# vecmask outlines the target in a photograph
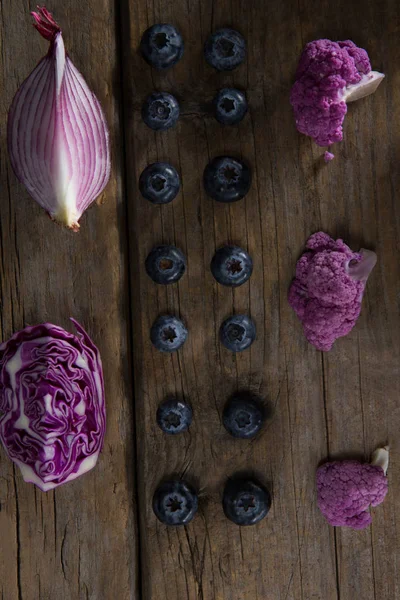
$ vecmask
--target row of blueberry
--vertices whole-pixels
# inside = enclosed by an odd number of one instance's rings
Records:
[[[156,24],[148,29],[143,35],[140,46],[140,50],[143,57],[150,65],[159,70],[164,70],[176,64],[182,57],[184,50],[184,44],[182,36],[176,28],[169,24]],[[214,33],[207,39],[204,49],[205,59],[211,66],[220,71],[228,71],[232,70],[242,63],[246,55],[246,44],[242,35],[231,29],[220,29]],[[147,126],[155,130],[165,130],[175,125],[179,117],[180,109],[177,99],[171,94],[164,92],[154,92],[147,97],[142,108],[142,117]],[[232,88],[224,88],[218,92],[213,101],[215,117],[220,123],[231,125],[239,123],[244,117],[248,109],[245,95],[242,91]]]
[[[225,514],[230,520],[239,525],[253,525],[265,517],[269,510],[271,503],[271,498],[267,489],[254,479],[242,478],[232,478],[225,487],[223,495],[223,507]],[[193,487],[185,481],[177,480],[164,481],[156,490],[153,499],[153,508],[156,515],[163,523],[170,525],[185,525],[192,519],[198,508],[198,497]],[[265,419],[265,410],[260,400],[248,393],[234,395],[228,402],[224,408],[222,421],[227,432],[236,438],[251,439],[259,432]],[[190,427],[193,415],[192,408],[185,402],[175,399],[168,399],[161,404],[157,411],[157,423],[164,433],[174,435],[185,431]]]
[[[172,315],[162,315],[156,319],[151,328],[150,338],[155,348],[162,352],[174,352],[183,346],[187,339],[188,331],[185,325],[181,319]],[[240,352],[249,348],[256,338],[256,328],[252,319],[247,314],[235,314],[224,320],[220,327],[220,339],[223,345],[229,350],[233,352]]]
[[[226,516],[237,525],[253,525],[265,517],[271,505],[271,497],[267,489],[253,479],[232,478],[225,487],[222,504]],[[207,165],[204,174],[204,186],[207,194],[217,201],[226,202],[236,201],[246,196],[251,184],[251,172],[248,166],[240,160],[225,156],[216,158]],[[191,521],[198,509],[198,496],[190,483],[180,480],[171,480],[160,483],[153,497],[153,509],[159,520],[168,525],[185,525]],[[155,25],[146,31],[141,41],[141,52],[146,61],[155,68],[164,69],[176,64],[183,54],[183,39],[172,25]],[[235,438],[253,438],[263,425],[265,415],[261,401],[247,394],[232,397],[223,410],[223,426]],[[211,262],[211,273],[220,284],[232,287],[242,285],[252,275],[253,263],[248,253],[238,246],[224,246],[216,252]],[[166,204],[175,198],[180,188],[179,173],[169,163],[154,163],[146,168],[140,176],[139,187],[143,197],[155,204]],[[231,70],[243,61],[245,54],[245,42],[241,35],[232,30],[223,29],[214,33],[205,44],[205,56],[208,63],[219,70]],[[158,284],[171,284],[180,280],[186,269],[186,258],[176,246],[163,245],[153,249],[147,257],[145,265],[147,274]],[[164,130],[175,124],[179,116],[179,103],[170,93],[153,93],[147,99],[142,110],[143,121],[152,129]],[[183,322],[175,316],[165,315],[158,318],[151,328],[151,341],[159,351],[171,352],[181,347],[187,339],[188,332]],[[256,331],[254,323],[247,315],[234,315],[223,322],[220,329],[220,338],[225,347],[235,352],[248,348],[255,339]],[[157,410],[157,423],[166,434],[176,434],[187,430],[192,422],[192,408],[185,402],[173,398],[162,403]],[[247,102],[244,94],[238,90],[225,88],[218,93],[213,102],[216,119],[223,124],[236,124],[242,120],[247,111]]]
[[[260,399],[252,394],[244,393],[236,394],[229,399],[223,411],[222,421],[225,428],[229,434],[236,438],[248,439],[252,438],[260,431],[265,419],[265,409]],[[159,405],[157,412],[157,423],[164,433],[172,435],[178,434],[188,430],[192,422],[193,414],[191,406],[184,401],[173,398],[166,400]]]
[[[243,249],[237,246],[230,245],[221,247],[215,254],[211,261],[210,268],[213,275],[217,282],[224,286],[233,287],[237,287],[243,284],[249,279],[252,274],[253,268],[253,262],[249,254]],[[173,245],[162,245],[154,248],[149,254],[145,262],[146,271],[149,276],[155,283],[167,285],[178,282],[182,277],[186,270],[186,259],[182,251]]]
[[[223,509],[226,517],[236,524],[242,526],[254,525],[260,521],[268,514],[271,504],[271,496],[268,490],[256,480],[236,476],[229,479],[224,489],[222,501]],[[194,517],[198,509],[198,495],[192,486],[186,481],[179,479],[163,481],[157,488],[153,497],[153,510],[158,519],[166,525],[175,526],[187,525]]]
[[[206,167],[204,173],[204,186],[208,195],[219,202],[231,202],[239,200],[248,193],[251,183],[251,170],[243,161],[227,156],[214,158]],[[167,24],[159,24],[151,27],[144,33],[141,43],[141,53],[148,63],[157,68],[164,69],[173,65],[180,59],[183,53],[183,40],[176,28]],[[139,179],[139,188],[143,196],[154,204],[164,204],[172,201],[176,196],[180,188],[180,179],[177,170],[169,163],[154,163],[145,168]],[[251,275],[253,267],[251,258],[247,252],[236,246],[227,246],[217,251],[211,263],[211,270],[218,283],[234,287],[243,284]],[[205,55],[208,62],[219,70],[235,68],[245,57],[245,41],[239,33],[232,30],[223,29],[216,32],[208,39],[205,48]],[[165,284],[174,283],[180,279],[185,271],[186,261],[182,252],[174,246],[159,246],[151,251],[146,260],[146,272],[156,283]],[[155,347],[164,352],[174,351],[181,347],[187,338],[187,330],[183,322],[175,316],[166,315],[158,318],[151,328],[151,340]],[[235,315],[225,320],[220,329],[221,342],[229,349],[236,352],[241,351],[249,347],[255,339],[256,330],[253,321],[246,315]],[[154,93],[153,100],[147,104],[143,116],[150,126],[153,120],[168,118],[175,114],[177,106],[173,105],[171,112]],[[240,105],[243,96],[237,95],[231,98],[221,98],[223,110],[237,112],[237,101]],[[153,122],[154,129],[165,128],[159,126]],[[247,109],[246,105],[243,116]]]
[[[236,246],[226,246],[218,249],[211,262],[211,272],[219,283],[226,286],[235,287],[242,285],[251,276],[253,268],[252,259],[246,251]],[[148,256],[145,263],[146,270],[151,279],[158,284],[171,284],[180,280],[186,269],[186,260],[184,255],[177,247],[164,245],[153,249]],[[182,320],[174,316],[165,315],[158,318],[151,328],[151,341],[158,350],[165,352],[171,352],[180,348],[187,339],[188,332]],[[225,347],[234,352],[242,351],[248,348],[255,339],[256,329],[253,321],[246,315],[234,315],[225,320],[222,324],[220,330],[220,338]]]
[[[205,191],[214,200],[225,203],[238,201],[246,196],[251,186],[252,176],[250,167],[244,161],[228,156],[215,157],[209,162],[204,171],[203,180]],[[166,204],[172,201],[177,195],[180,189],[180,178],[176,169],[168,163],[158,162],[148,165],[141,174],[139,180],[139,188],[144,198],[155,204]]]
[[[175,96],[167,92],[153,92],[146,98],[142,108],[142,119],[148,127],[156,131],[164,131],[174,126],[178,121],[180,114],[180,106],[178,101]],[[222,88],[216,95],[213,100],[212,104],[215,117],[218,122],[224,125],[235,125],[241,122],[246,114],[248,109],[247,99],[243,92],[235,88]]]
[[[172,24],[155,24],[145,31],[141,39],[140,50],[143,57],[150,65],[159,70],[164,70],[173,66],[182,58],[184,51],[184,42],[181,34]],[[204,48],[204,55],[206,60],[211,66],[220,71],[231,71],[241,64],[246,56],[246,41],[240,33],[230,28],[222,28],[210,35],[206,41]]]

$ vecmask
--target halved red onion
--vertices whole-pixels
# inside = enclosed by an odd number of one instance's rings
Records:
[[[35,21],[34,25],[41,35],[50,42],[50,50],[20,87],[10,108],[8,120],[8,146],[11,163],[16,175],[26,187],[32,197],[48,212],[52,219],[76,231],[80,228],[78,222],[83,213],[102,191],[108,182],[110,174],[110,156],[108,127],[99,102],[66,53],[60,28],[45,7],[38,7],[37,12],[31,13]]]

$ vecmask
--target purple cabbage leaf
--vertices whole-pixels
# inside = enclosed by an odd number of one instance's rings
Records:
[[[90,470],[95,466],[104,441],[106,422],[104,387],[101,358],[98,350],[88,335],[76,321],[71,319],[79,334],[74,335],[57,326],[48,323],[28,327],[16,333],[6,342],[0,345],[0,438],[8,457],[20,468],[24,481],[33,483],[43,491],[47,491],[76,478]]]

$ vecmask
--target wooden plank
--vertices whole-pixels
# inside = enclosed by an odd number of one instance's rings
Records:
[[[350,32],[346,2],[333,4],[281,2],[132,2],[124,20],[130,50],[125,61],[127,150],[128,170],[135,314],[140,315],[135,330],[137,408],[143,580],[145,598],[269,599],[284,598],[348,598],[353,589],[362,597],[371,598],[373,576],[377,589],[393,589],[399,552],[393,529],[387,547],[375,527],[366,534],[343,532],[335,535],[316,509],[315,468],[330,452],[371,449],[382,434],[365,441],[359,428],[351,428],[362,408],[370,425],[380,406],[372,391],[373,404],[358,392],[367,382],[358,372],[359,336],[369,337],[367,326],[384,333],[379,351],[369,342],[370,365],[379,364],[384,341],[397,339],[389,317],[396,322],[393,269],[397,238],[393,235],[385,243],[393,280],[380,282],[390,296],[390,313],[378,321],[361,319],[356,332],[338,344],[331,356],[324,358],[304,341],[299,323],[286,303],[287,290],[298,257],[310,232],[323,228],[334,234],[345,233],[352,243],[376,243],[376,235],[361,236],[363,214],[373,222],[371,190],[379,185],[371,150],[363,154],[362,146],[370,148],[374,135],[370,126],[378,116],[378,99],[371,99],[350,112],[354,121],[346,129],[347,142],[338,149],[334,164],[326,168],[316,147],[296,133],[288,96],[298,58],[304,42],[332,31],[333,38],[351,37],[368,47],[379,68],[383,53],[373,55],[386,28],[378,12],[395,5],[391,1],[356,18],[362,3],[354,3]],[[243,469],[256,473],[274,489],[272,514],[257,527],[240,530],[225,520],[221,507],[221,494],[226,477]],[[157,522],[151,510],[151,497],[159,479],[176,472],[195,482],[201,491],[200,516],[185,530],[168,530]],[[202,171],[211,156],[231,152],[247,159],[254,166],[255,182],[246,200],[231,206],[216,205],[202,191]],[[261,394],[276,410],[264,433],[253,443],[239,443],[228,438],[220,424],[221,410],[230,392],[246,387]],[[141,33],[154,22],[173,22],[183,33],[186,43],[186,55],[174,69],[162,74],[150,70],[137,53]],[[227,23],[243,32],[249,42],[248,62],[232,74],[216,74],[203,62],[202,45],[210,31]],[[233,292],[219,287],[210,276],[209,264],[216,247],[231,241],[247,247],[255,260],[255,271],[249,283]],[[169,206],[153,207],[139,196],[136,183],[143,168],[154,160],[169,160],[181,170],[183,193]],[[144,261],[151,248],[159,242],[178,244],[188,256],[188,274],[178,285],[167,289],[154,285],[144,273]],[[183,115],[176,129],[162,134],[151,133],[140,120],[140,106],[146,95],[154,89],[169,90],[181,99]],[[229,83],[246,89],[250,100],[250,114],[238,128],[226,129],[217,125],[205,109],[216,90]],[[182,316],[189,326],[190,340],[179,354],[164,357],[151,348],[148,331],[157,314],[170,311]],[[217,331],[223,318],[234,311],[249,311],[257,323],[258,339],[249,352],[234,357],[219,346]],[[165,438],[154,423],[157,405],[169,394],[185,395],[193,404],[195,419],[189,434],[172,439]],[[385,367],[384,395],[395,402],[393,359]],[[372,575],[371,531],[389,558],[374,557],[375,568],[384,572]],[[395,491],[384,506],[391,516],[384,533],[395,521]],[[381,195],[381,208],[394,227],[394,208]],[[379,93],[387,100],[393,92],[394,80]],[[379,147],[386,145],[386,129],[380,132]],[[371,285],[363,314],[370,312]],[[386,220],[378,225],[377,235],[383,236]]]
[[[381,2],[321,3],[319,9],[314,11],[308,2],[302,2],[302,34],[305,41],[314,38],[317,31],[337,39],[351,39],[368,50],[374,68],[387,74],[383,86],[376,95],[350,107],[345,126],[345,140],[329,168],[317,170],[315,177],[315,189],[321,200],[321,222],[323,229],[345,239],[356,249],[363,247],[375,249],[378,255],[378,263],[368,283],[361,317],[356,329],[324,357],[326,400],[329,428],[329,450],[332,456],[351,454],[367,460],[377,445],[390,443],[392,450],[389,478],[390,492],[383,506],[373,510],[373,524],[368,530],[357,532],[342,529],[336,531],[339,588],[342,598],[396,598],[400,594],[398,573],[400,557],[398,529],[399,465],[397,454],[400,411],[398,407],[400,343],[398,284],[400,274],[398,257],[400,230],[396,204],[400,181],[397,167],[400,116],[398,64],[400,52],[398,37],[400,10],[398,3],[389,0]],[[318,160],[314,147],[313,162]]]
[[[76,234],[62,229],[50,221],[17,181],[7,159],[5,128],[8,107],[16,90],[38,61],[47,51],[48,46],[32,28],[26,2],[6,0],[1,3],[1,115],[1,244],[0,279],[1,337],[4,341],[15,331],[26,325],[49,321],[71,329],[68,317],[73,315],[88,331],[100,348],[104,367],[108,420],[105,447],[96,468],[84,477],[53,492],[42,493],[24,482],[0,449],[0,529],[2,537],[0,556],[0,597],[5,600],[133,599],[137,598],[137,560],[134,485],[134,462],[131,377],[129,365],[125,218],[121,187],[121,152],[118,113],[118,66],[116,46],[114,4],[111,0],[80,2],[69,0],[63,2],[49,1],[47,5],[63,27],[66,46],[75,64],[82,71],[104,107],[110,127],[113,150],[113,167],[111,180],[104,196],[104,204],[91,208],[82,219],[80,232]]]
[[[136,377],[143,581],[145,598],[269,599],[284,598],[393,598],[399,595],[397,574],[400,555],[398,536],[398,457],[391,460],[390,493],[383,507],[374,510],[374,526],[364,532],[336,531],[326,525],[316,507],[314,476],[317,463],[327,456],[357,452],[366,458],[378,443],[395,442],[400,421],[397,405],[399,378],[398,260],[399,222],[395,210],[395,194],[399,187],[399,81],[398,4],[393,0],[375,3],[351,2],[235,2],[143,0],[131,3],[124,16],[125,72],[125,97],[128,165],[136,167],[128,172],[134,312],[139,316],[134,334]],[[376,247],[380,260],[368,286],[362,318],[354,332],[324,357],[307,344],[285,298],[297,259],[309,234],[321,228],[345,239],[354,247]],[[346,141],[337,148],[337,158],[325,167],[318,147],[296,133],[288,96],[299,54],[305,42],[323,36],[339,39],[349,38],[367,48],[376,67],[389,74],[377,95],[350,108],[345,130]],[[256,528],[239,529],[223,519],[221,494],[227,475],[244,470],[256,473],[274,489],[272,514]],[[159,480],[172,472],[184,475],[201,489],[200,514],[186,530],[172,531],[158,524],[151,510],[151,496]],[[246,200],[231,206],[219,206],[206,197],[202,189],[202,172],[209,158],[225,152],[245,157],[254,168],[255,182]],[[257,441],[240,443],[228,438],[220,424],[221,410],[231,391],[248,387],[274,406],[274,416]],[[172,22],[178,26],[187,42],[185,56],[173,70],[161,74],[151,70],[136,53],[142,32],[155,22]],[[249,46],[247,63],[231,74],[215,74],[204,62],[201,48],[209,32],[228,23],[245,34]],[[248,248],[256,262],[251,282],[232,292],[214,283],[208,265],[217,246],[231,241]],[[136,186],[141,169],[154,160],[169,160],[181,170],[183,191],[171,205],[155,208],[141,198]],[[148,251],[159,242],[178,244],[188,256],[188,274],[178,285],[167,289],[152,284],[142,268]],[[171,91],[181,100],[183,114],[177,129],[161,134],[151,133],[140,120],[140,105],[152,89]],[[217,89],[230,84],[246,89],[251,105],[250,114],[238,128],[221,128],[208,113],[207,105]],[[157,314],[165,312],[180,314],[189,325],[190,340],[176,356],[162,356],[150,347],[149,329]],[[234,357],[219,346],[217,332],[223,318],[234,311],[250,311],[257,324],[258,338],[250,351]],[[165,438],[154,423],[157,405],[169,394],[185,395],[193,404],[195,417],[190,433],[173,439]]]

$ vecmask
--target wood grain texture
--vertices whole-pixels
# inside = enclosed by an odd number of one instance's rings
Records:
[[[122,7],[125,97],[125,122],[133,311],[140,524],[143,597],[147,599],[264,600],[320,600],[395,598],[399,595],[399,463],[397,442],[399,425],[399,216],[398,203],[400,151],[399,6],[395,0],[282,1],[196,0],[131,0]],[[354,248],[375,248],[380,260],[369,282],[360,320],[353,332],[324,356],[305,342],[300,325],[287,303],[287,289],[308,235],[320,229],[344,238]],[[350,107],[345,126],[345,141],[336,147],[336,159],[326,167],[320,149],[296,131],[288,97],[299,55],[306,42],[319,37],[350,39],[368,49],[375,68],[388,74],[377,94]],[[391,443],[390,493],[384,505],[374,510],[374,524],[365,532],[335,531],[324,522],[316,507],[315,468],[325,457],[356,453],[365,459],[378,443]],[[273,491],[271,514],[256,527],[239,529],[224,518],[220,497],[227,477],[238,471],[255,472]],[[199,515],[188,528],[171,531],[156,521],[151,509],[151,497],[159,481],[174,472],[195,483],[201,492]],[[233,205],[221,205],[204,196],[201,176],[209,159],[221,153],[245,158],[253,166],[254,182],[246,199]],[[221,411],[228,396],[237,389],[250,389],[263,397],[274,413],[261,435],[251,443],[230,440],[221,424]],[[185,55],[177,66],[163,74],[150,69],[136,52],[144,29],[156,22],[172,22],[182,31],[186,46]],[[201,48],[210,31],[229,24],[243,33],[248,41],[248,61],[231,74],[216,74],[204,61]],[[250,282],[233,291],[217,285],[208,268],[216,248],[231,241],[248,249],[256,265]],[[183,190],[173,203],[159,208],[148,203],[138,194],[137,179],[147,163],[168,160],[180,170]],[[188,257],[188,273],[178,284],[167,288],[154,285],[144,271],[144,260],[153,246],[160,243],[175,243]],[[181,100],[182,116],[175,130],[153,133],[141,121],[140,108],[145,96],[155,89],[169,91]],[[209,103],[217,89],[230,84],[247,90],[251,111],[239,127],[223,128],[209,114]],[[224,318],[234,312],[249,312],[257,324],[257,340],[250,350],[235,357],[218,344],[218,327]],[[185,319],[191,335],[180,352],[166,357],[150,347],[149,328],[160,313],[174,313]],[[167,395],[185,396],[194,408],[194,422],[189,433],[171,439],[163,435],[155,423],[156,407]]]
[[[74,600],[137,599],[137,561],[135,516],[132,394],[128,347],[128,319],[124,205],[121,190],[121,153],[118,110],[119,70],[113,2],[108,0],[83,2],[50,0],[47,5],[62,25],[66,46],[75,65],[82,71],[104,107],[110,127],[113,150],[113,173],[103,198],[104,204],[90,209],[81,220],[81,231],[76,234],[62,229],[51,221],[17,181],[8,162],[5,130],[7,111],[16,90],[49,47],[32,28],[28,4],[19,0],[3,0],[0,4],[1,36],[0,124],[1,212],[0,222],[1,246],[0,275],[1,337],[4,341],[14,332],[26,325],[49,321],[72,330],[68,317],[73,316],[84,326],[100,349],[104,365],[107,411],[107,431],[104,450],[95,469],[80,479],[45,494],[25,482],[0,449],[0,597],[4,600]]]
[[[359,600],[393,600],[400,596],[400,527],[399,523],[400,471],[398,432],[400,426],[399,211],[397,206],[400,181],[400,8],[397,0],[298,0],[248,0],[88,0],[52,0],[47,3],[63,27],[67,48],[105,108],[113,140],[113,174],[102,204],[87,211],[79,234],[72,234],[51,223],[16,180],[8,163],[5,134],[7,111],[15,91],[48,48],[31,27],[26,4],[18,0],[0,2],[0,185],[0,327],[3,340],[25,325],[48,320],[70,329],[67,317],[74,316],[86,328],[101,350],[105,372],[108,426],[105,448],[96,469],[78,481],[44,494],[23,482],[0,448],[0,588],[2,600],[137,600]],[[305,342],[300,325],[287,303],[287,290],[308,234],[320,229],[344,238],[354,248],[375,248],[380,259],[368,283],[361,317],[354,331],[324,356]],[[388,75],[376,94],[351,106],[345,124],[345,141],[335,148],[336,159],[326,167],[318,147],[296,132],[288,97],[298,59],[305,42],[320,37],[351,39],[368,50],[374,67]],[[373,525],[364,532],[331,529],[316,508],[315,468],[325,457],[356,455],[366,459],[379,443],[392,445],[388,498],[373,513]],[[256,527],[238,528],[225,519],[220,502],[226,478],[237,472],[255,473],[272,491],[273,503],[269,516]],[[209,159],[223,153],[245,158],[253,168],[253,187],[246,199],[230,206],[215,203],[204,195],[201,176]],[[159,481],[172,473],[184,476],[200,490],[200,513],[186,529],[167,529],[154,518],[150,500]],[[271,415],[257,440],[238,442],[229,437],[221,425],[221,411],[231,392],[247,388],[263,397]],[[137,51],[142,31],[155,22],[174,22],[185,36],[185,57],[171,70],[159,74],[144,63]],[[211,31],[226,24],[241,30],[248,42],[248,61],[231,74],[215,73],[203,60],[202,45]],[[143,167],[156,160],[168,160],[180,170],[183,190],[171,204],[156,208],[141,197],[136,184]],[[217,285],[208,268],[215,249],[229,242],[244,246],[254,258],[254,272],[249,282],[233,291]],[[165,288],[150,282],[143,265],[150,248],[160,243],[175,243],[187,254],[188,271],[179,284]],[[155,135],[141,122],[140,109],[145,96],[156,88],[174,93],[181,102],[182,116],[176,129]],[[246,89],[251,111],[240,126],[226,129],[215,122],[208,108],[214,93],[226,84]],[[191,334],[182,351],[164,357],[150,346],[149,329],[157,316],[170,311],[184,318]],[[223,319],[234,312],[249,312],[257,324],[257,339],[251,349],[235,357],[218,344],[218,328]],[[156,406],[168,395],[186,396],[194,408],[194,421],[188,433],[169,439],[155,424]],[[133,400],[129,345],[130,320],[132,324],[135,371],[136,455],[133,440]],[[136,526],[135,471],[139,490],[139,531]],[[121,122],[120,96],[125,96]]]

